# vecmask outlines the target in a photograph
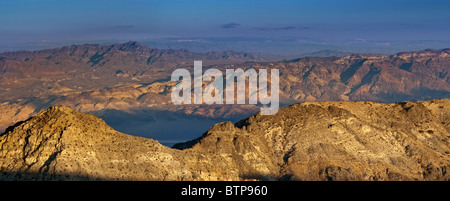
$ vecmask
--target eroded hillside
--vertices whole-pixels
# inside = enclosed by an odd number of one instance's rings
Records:
[[[0,136],[1,155],[0,162],[2,180],[82,180],[89,179],[124,180],[315,180],[449,180],[450,176],[447,172],[450,167],[450,109],[450,99],[415,102],[402,102],[389,104],[369,102],[334,102],[302,103],[283,108],[274,116],[262,116],[258,114],[234,124],[228,122],[216,124],[200,137],[194,140],[176,145],[174,149],[161,145],[155,140],[128,135],[115,131],[99,118],[60,106],[52,107],[25,121],[17,123]]]

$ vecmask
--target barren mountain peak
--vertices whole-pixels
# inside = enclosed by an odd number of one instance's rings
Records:
[[[342,101],[338,102],[300,103],[281,109],[275,116],[263,116],[258,114],[234,124],[227,122],[216,124],[200,137],[191,141],[175,145],[175,149],[168,148],[151,139],[132,136],[115,131],[95,116],[78,112],[67,107],[59,106],[52,107],[25,121],[17,124],[0,136],[1,155],[0,164],[2,179],[47,180],[73,180],[84,179],[133,180],[245,180],[250,179],[265,180],[270,179],[293,180],[449,180],[447,171],[450,167],[449,142],[450,135],[448,99],[427,101],[391,103],[357,102]]]

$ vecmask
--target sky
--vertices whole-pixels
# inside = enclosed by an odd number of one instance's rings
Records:
[[[450,47],[450,0],[359,0],[323,0],[319,1],[291,0],[189,0],[31,0],[0,0],[0,52],[22,49],[37,49],[49,47],[85,43],[99,43],[120,42],[133,40],[163,48],[182,48],[208,51],[222,48],[249,51],[277,51],[281,53],[294,51],[305,52],[323,49],[333,49],[341,51],[371,51],[385,53],[402,50],[406,51],[411,50],[433,48],[437,49]]]

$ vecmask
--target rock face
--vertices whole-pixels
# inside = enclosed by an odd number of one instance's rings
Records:
[[[1,136],[1,150],[2,154],[1,163],[2,172],[9,171],[13,172],[2,176],[2,179],[48,180],[97,179],[159,179],[164,177],[163,169],[172,167],[159,160],[171,159],[170,155],[165,155],[166,150],[171,150],[153,140],[126,135],[118,132],[109,127],[100,119],[92,115],[81,113],[65,107],[55,106],[24,122],[20,123],[14,128]]]
[[[0,137],[1,154],[0,159],[1,180],[90,180],[94,179],[117,180],[322,180],[450,180],[449,170],[450,166],[450,99],[415,102],[402,102],[389,104],[369,102],[336,102],[302,103],[283,108],[274,116],[262,116],[258,114],[234,124],[228,122],[216,124],[200,137],[188,142],[177,144],[172,148],[166,147],[151,139],[132,136],[115,131],[95,116],[78,112],[66,107],[58,106],[52,107],[34,117],[10,127]]]

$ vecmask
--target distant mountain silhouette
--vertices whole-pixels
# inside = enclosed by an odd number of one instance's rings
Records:
[[[309,53],[306,53],[301,56],[305,57],[339,57],[355,54],[354,53],[338,51],[336,50],[322,50],[318,51]]]

